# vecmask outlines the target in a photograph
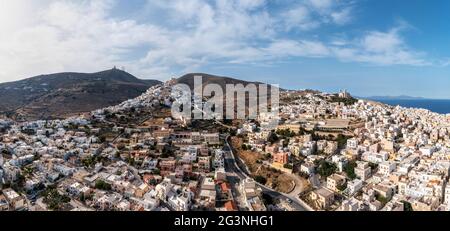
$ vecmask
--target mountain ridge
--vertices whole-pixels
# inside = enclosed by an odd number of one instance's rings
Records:
[[[182,76],[177,79],[177,83],[181,83],[186,84],[193,88],[194,82],[194,77],[197,76],[201,76],[203,81],[202,82],[204,86],[208,84],[218,84],[223,87],[224,85],[229,84],[243,84],[244,86],[248,84],[263,84],[260,82],[252,82],[239,79],[230,77],[215,75],[204,73],[189,73]]]
[[[375,100],[424,100],[429,99],[424,97],[419,97],[404,95],[400,95],[398,96],[375,96],[363,97],[359,97],[359,98]]]
[[[114,105],[131,98],[133,98],[145,92],[148,88],[162,82],[155,80],[147,80],[139,79],[129,73],[114,68],[109,70],[92,73],[64,72],[45,75],[40,75],[13,82],[0,83],[0,113],[5,114],[14,119],[20,120],[64,118],[73,115],[88,112],[96,109]]]
[[[236,78],[216,75],[209,74],[203,73],[188,73],[176,79],[177,84],[184,84],[188,85],[193,91],[194,87],[194,77],[196,76],[200,76],[202,77],[202,81],[203,87],[204,87],[209,84],[218,84],[224,90],[226,90],[226,84],[230,84],[234,85],[241,84],[245,87],[249,84],[255,84],[257,89],[259,89],[260,84],[266,84],[269,92],[268,93],[270,96],[270,91],[271,87],[275,87],[273,85],[256,81],[248,81]],[[279,88],[280,91],[286,91],[285,89]]]

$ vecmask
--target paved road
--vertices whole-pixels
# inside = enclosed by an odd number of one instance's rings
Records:
[[[298,197],[276,191],[266,186],[256,182],[258,186],[262,188],[263,192],[275,198],[292,201],[291,205],[295,210],[300,211],[313,211],[305,202],[301,201]],[[225,157],[226,165],[229,170],[235,173],[242,180],[246,179],[250,177],[243,163],[238,163],[237,159],[230,146],[228,140],[228,136],[225,143],[226,145],[225,149],[227,151]]]
[[[303,179],[298,175],[294,173],[290,173],[292,174],[288,174],[293,180],[295,184],[295,186],[294,190],[287,194],[294,197],[296,197],[301,193],[304,191],[305,187]]]

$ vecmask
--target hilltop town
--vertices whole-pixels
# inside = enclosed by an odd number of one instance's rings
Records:
[[[355,99],[345,91],[335,94],[312,91],[281,91],[280,122],[276,129],[266,129],[267,118],[262,114],[255,120],[240,121],[191,120],[187,118],[173,118],[170,109],[174,99],[171,93],[172,80],[152,87],[142,95],[117,105],[97,110],[90,113],[62,120],[46,120],[17,122],[5,119],[0,121],[0,210],[59,211],[281,211],[307,210],[372,211],[450,210],[450,185],[447,185],[450,165],[450,117],[425,110],[389,106],[374,102]]]

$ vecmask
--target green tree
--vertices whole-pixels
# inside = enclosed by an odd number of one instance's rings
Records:
[[[402,202],[404,206],[404,211],[414,211],[412,207],[412,204],[410,202],[406,201],[402,201]]]
[[[354,170],[355,170],[356,165],[357,167],[356,161],[351,161],[345,165],[343,169],[344,171],[347,175],[347,177],[351,179],[352,180],[356,178],[357,177]]]
[[[389,202],[389,200],[385,197],[384,197],[378,193],[376,195],[376,200],[378,200],[383,206]]]
[[[347,182],[343,183],[345,184],[341,184],[336,187],[339,191],[344,191],[347,187]]]
[[[260,175],[259,175],[255,177],[254,176],[254,180],[259,183],[263,185],[265,185],[267,183],[267,179],[264,177]]]
[[[293,168],[292,164],[286,163],[285,165],[284,163],[284,168],[289,169],[293,169]]]
[[[284,137],[294,137],[296,135],[294,131],[293,133],[289,128],[285,129],[278,129],[276,132],[276,134]]]
[[[106,136],[104,135],[100,135],[99,137],[99,141],[102,143],[104,143],[106,140]]]
[[[162,154],[161,157],[163,158],[167,158],[173,155],[172,149],[170,145],[165,145],[162,150]]]
[[[154,169],[152,173],[155,175],[160,175],[160,170],[158,169]]]
[[[347,140],[350,138],[341,134],[339,134],[336,139],[336,140],[338,143],[338,147],[340,148],[344,148],[347,143]]]
[[[106,182],[102,180],[97,180],[95,184],[95,187],[96,189],[108,191],[112,189],[111,185]]]
[[[47,204],[48,208],[52,210],[61,210],[64,204],[68,204],[66,203],[70,202],[70,198],[65,195],[61,195],[58,191],[54,186],[50,186],[41,194],[43,197],[43,202]]]
[[[317,172],[323,177],[327,177],[331,175],[336,172],[337,168],[335,164],[327,161],[321,161],[317,169]]]
[[[374,163],[369,163],[369,167],[370,167],[372,171],[374,171],[378,168],[378,164]]]
[[[279,138],[276,133],[272,132],[269,136],[268,138],[268,142],[272,143],[272,144],[278,141],[279,139]]]
[[[248,150],[248,146],[246,144],[242,144],[241,147],[241,149],[245,151],[246,150]]]
[[[129,156],[127,159],[127,163],[132,166],[136,165],[135,164],[135,159],[134,158]]]
[[[157,183],[156,179],[151,179],[149,182],[150,185],[157,185]]]

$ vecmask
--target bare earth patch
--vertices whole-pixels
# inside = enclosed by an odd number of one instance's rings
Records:
[[[290,176],[281,172],[281,171],[265,166],[258,162],[258,160],[263,161],[263,155],[258,152],[243,150],[241,148],[243,142],[241,138],[236,137],[232,137],[232,142],[231,143],[234,149],[237,153],[240,158],[241,158],[248,168],[250,172],[253,177],[258,176],[264,177],[267,181],[266,186],[270,187],[280,192],[289,193],[294,190],[295,184]]]

